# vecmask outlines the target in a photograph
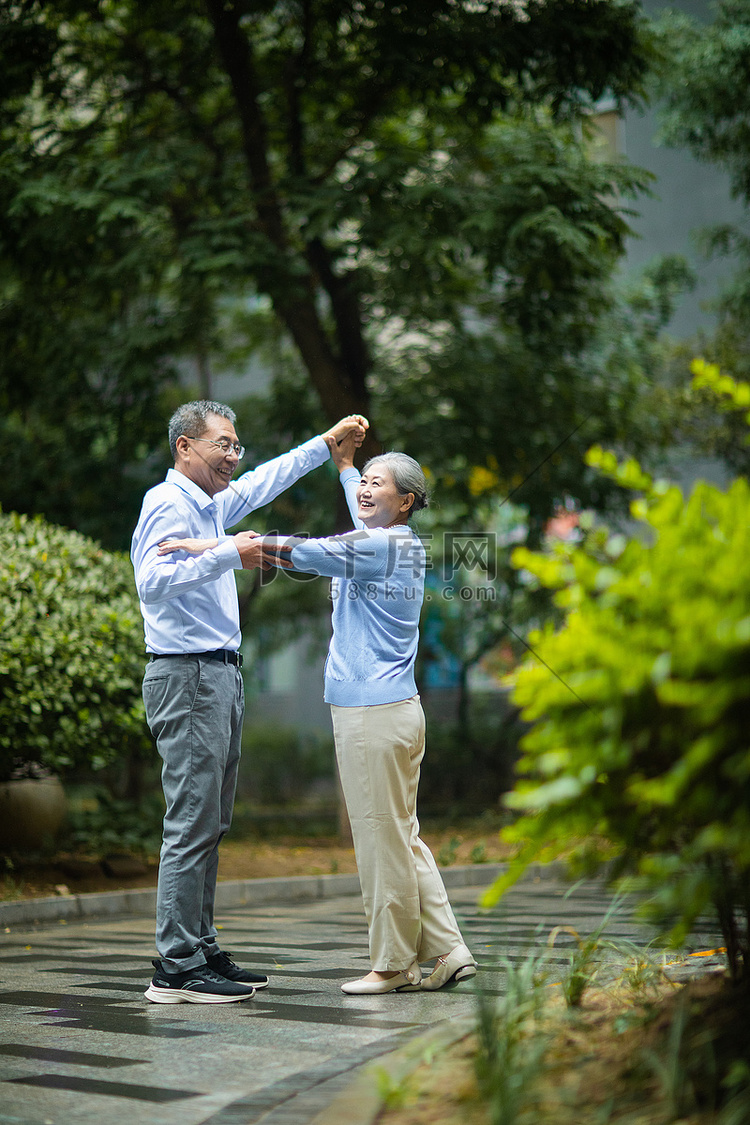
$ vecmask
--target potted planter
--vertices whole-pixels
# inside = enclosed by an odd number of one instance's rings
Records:
[[[60,779],[43,768],[26,769],[23,776],[15,776],[0,783],[0,851],[38,850],[53,841],[65,818],[67,807],[66,796]]]

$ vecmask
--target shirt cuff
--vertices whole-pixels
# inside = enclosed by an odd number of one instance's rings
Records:
[[[233,536],[228,536],[220,541],[218,546],[213,549],[215,558],[219,561],[221,572],[233,569],[243,569],[240,555]]]
[[[350,481],[355,479],[358,481],[362,478],[359,470],[353,466],[342,471],[340,475],[340,482],[343,486]]]
[[[330,458],[330,450],[327,444],[321,435],[317,435],[301,445],[300,448],[309,452],[315,460],[317,465],[322,464]]]

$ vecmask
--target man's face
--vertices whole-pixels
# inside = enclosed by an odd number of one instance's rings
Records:
[[[207,493],[211,497],[227,488],[236,470],[239,460],[237,452],[232,447],[225,453],[212,442],[224,439],[233,446],[239,443],[234,426],[229,420],[214,414],[208,414],[206,430],[198,438],[180,437],[177,444],[178,456],[176,467]]]

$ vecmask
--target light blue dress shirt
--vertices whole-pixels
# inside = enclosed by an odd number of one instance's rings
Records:
[[[252,511],[268,503],[311,470],[326,462],[331,453],[320,435],[289,452],[244,474],[212,498],[186,476],[170,468],[164,482],[147,491],[132,541],[131,556],[144,621],[146,649],[149,653],[179,654],[226,649],[237,651],[241,641],[237,589],[232,571],[243,567],[233,538],[223,538],[226,530]],[[158,544],[167,538],[220,538],[219,546],[196,557],[181,551],[163,556],[157,555]]]

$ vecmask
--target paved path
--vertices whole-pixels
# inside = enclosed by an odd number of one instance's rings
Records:
[[[184,1125],[305,1125],[316,1117],[326,1123],[326,1109],[366,1063],[397,1048],[433,1026],[473,1014],[477,1002],[470,986],[437,993],[392,994],[374,998],[344,997],[339,983],[367,972],[366,931],[359,896],[349,895],[315,902],[223,908],[220,916],[222,945],[244,963],[269,971],[272,986],[245,1004],[225,1006],[156,1006],[142,998],[151,970],[153,922],[151,916],[28,927],[0,934],[0,1124],[5,1125],[125,1125]],[[480,887],[456,887],[449,892],[464,932],[481,966],[477,981],[491,995],[502,996],[507,963],[526,956],[533,945],[543,945],[552,926],[568,924],[584,935],[594,931],[607,911],[609,899],[596,884],[581,885],[570,895],[568,887],[550,879],[526,882],[512,892],[494,914],[480,914],[476,905]],[[607,927],[608,936],[647,942],[649,934],[617,912]],[[698,937],[693,948],[704,948],[712,938]],[[555,947],[562,969],[565,945]]]

